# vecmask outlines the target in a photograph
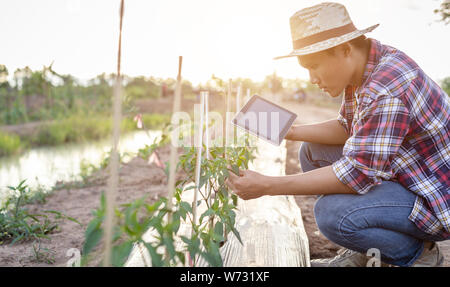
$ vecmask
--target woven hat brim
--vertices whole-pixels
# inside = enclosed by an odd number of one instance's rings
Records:
[[[357,30],[353,32],[337,37],[331,38],[305,47],[300,49],[293,50],[290,54],[273,58],[275,60],[283,58],[299,56],[304,55],[311,54],[325,50],[339,45],[354,39],[364,34],[372,31],[380,25],[377,24],[365,29],[361,30]]]

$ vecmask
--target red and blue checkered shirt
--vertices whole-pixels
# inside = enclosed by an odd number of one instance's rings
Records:
[[[371,38],[371,47],[363,78],[363,84],[359,87],[348,86],[345,90],[345,94],[339,114],[338,119],[350,136],[344,146],[342,158],[333,164],[333,169],[339,180],[360,194],[368,193],[372,187],[384,181],[395,181],[417,195],[414,206],[408,218],[420,229],[429,234],[450,238],[450,105],[449,96],[433,80],[429,78],[415,62],[404,53],[392,47],[385,45]]]

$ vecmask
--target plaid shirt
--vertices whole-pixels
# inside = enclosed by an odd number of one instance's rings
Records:
[[[367,193],[375,185],[380,184],[382,180],[395,181],[417,195],[414,206],[408,218],[426,233],[441,236],[446,239],[450,239],[450,114],[450,103],[449,96],[433,81],[426,75],[416,63],[403,52],[370,38],[371,47],[363,78],[363,84],[359,87],[348,86],[345,90],[345,95],[337,120],[343,125],[350,136],[344,146],[343,157],[333,164],[333,169],[339,180],[360,194]]]

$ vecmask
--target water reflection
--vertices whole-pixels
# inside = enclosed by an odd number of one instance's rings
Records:
[[[100,163],[104,154],[111,149],[111,140],[104,140],[99,142],[95,142],[78,144],[70,144],[54,147],[44,147],[32,149],[24,154],[17,156],[4,158],[0,158],[0,199],[3,197],[7,186],[16,186],[21,180],[26,179],[27,184],[31,187],[35,187],[39,185],[46,187],[52,187],[57,181],[79,179],[80,166],[83,159],[91,163],[96,165]],[[120,153],[131,152],[136,152],[147,144],[151,144],[155,138],[161,136],[161,131],[150,131],[148,135],[144,130],[123,135],[121,138],[119,146]],[[125,161],[130,160],[125,157]]]

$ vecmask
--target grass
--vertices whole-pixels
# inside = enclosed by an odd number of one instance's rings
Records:
[[[0,156],[8,156],[19,153],[25,150],[25,147],[36,146],[52,146],[64,144],[99,140],[108,137],[112,131],[112,122],[110,118],[105,116],[95,115],[90,116],[86,115],[73,115],[63,119],[43,124],[34,135],[19,137],[17,135],[0,132]],[[151,129],[160,129],[170,122],[170,114],[143,114],[142,120],[146,128]],[[121,125],[121,129],[122,133],[138,130],[135,122],[129,118],[123,118]]]
[[[20,152],[23,146],[19,137],[16,135],[3,132],[0,131],[0,156],[5,156],[14,154]]]
[[[89,140],[97,140],[106,137],[111,131],[111,123],[107,117],[94,117],[72,116],[62,120],[44,124],[39,130],[35,136],[31,138],[31,143],[33,146],[48,145],[57,145],[72,142],[81,142]]]
[[[42,200],[42,196],[36,197],[30,190],[23,180],[20,184],[15,187],[9,187],[11,194],[6,201],[5,205],[0,208],[0,245],[7,243],[13,244],[20,241],[37,240],[38,242],[43,238],[48,238],[46,235],[59,229],[59,225],[62,220],[70,220],[80,224],[76,219],[69,217],[58,211],[52,210],[47,210],[37,213],[33,213],[29,212],[25,205],[36,200]]]
[[[142,121],[145,127],[149,129],[159,129],[163,128],[166,124],[170,122],[171,118],[171,114],[143,114],[142,117]],[[136,124],[132,119],[128,118],[124,118],[122,122],[122,131],[130,131],[137,130],[137,126]]]

